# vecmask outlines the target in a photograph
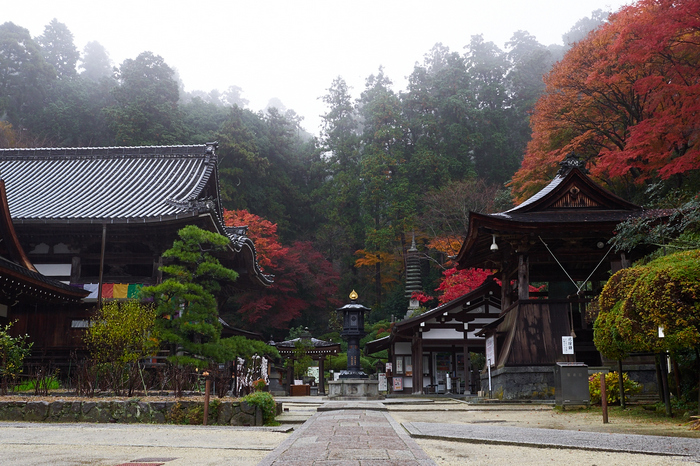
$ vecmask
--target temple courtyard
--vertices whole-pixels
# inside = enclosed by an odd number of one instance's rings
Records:
[[[519,464],[539,464],[564,461],[571,464],[678,464],[700,461],[700,431],[691,430],[686,422],[656,422],[645,420],[623,420],[612,416],[608,425],[593,411],[572,409],[562,412],[549,405],[525,404],[475,404],[449,398],[437,399],[398,398],[377,402],[326,402],[317,397],[283,398],[285,413],[278,418],[282,425],[275,427],[248,427],[111,424],[61,424],[0,422],[0,463],[4,465],[95,465],[104,466],[131,465],[167,466],[228,464],[237,465],[415,465],[500,464],[511,462]]]

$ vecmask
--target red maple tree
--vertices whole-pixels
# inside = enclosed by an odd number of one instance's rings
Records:
[[[573,150],[587,161],[592,175],[602,180],[640,183],[652,179],[667,179],[673,175],[685,174],[700,167],[699,128],[696,117],[700,112],[700,2],[688,0],[641,0],[612,15],[607,23],[576,44],[545,78],[546,90],[538,102],[531,120],[533,133],[520,170],[514,175],[511,184],[517,200],[521,201],[532,195],[553,177],[561,160]]]
[[[237,322],[246,327],[253,328],[257,331],[270,331],[278,329],[288,329],[295,321],[309,323],[320,323],[327,319],[328,312],[340,306],[337,291],[339,275],[321,253],[315,250],[310,242],[296,242],[288,247],[279,243],[276,225],[245,210],[224,210],[224,219],[227,226],[248,226],[248,236],[255,243],[259,263],[265,272],[275,276],[274,283],[267,289],[246,291],[235,296]]]

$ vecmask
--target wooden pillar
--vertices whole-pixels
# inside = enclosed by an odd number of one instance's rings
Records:
[[[153,284],[157,284],[162,283],[163,275],[162,271],[159,269],[163,266],[163,261],[162,256],[157,257],[153,262],[152,280]]]
[[[291,396],[291,386],[293,385],[294,379],[294,358],[290,358],[289,360],[289,364],[287,368],[287,385],[288,395]]]
[[[520,253],[518,256],[519,263],[518,266],[518,298],[521,300],[525,300],[529,299],[529,258],[525,253]]]
[[[326,394],[325,390],[325,386],[324,367],[325,355],[322,355],[320,359],[319,360],[319,382],[318,395],[323,396],[327,395]]]
[[[102,298],[103,278],[105,261],[106,245],[107,226],[106,223],[102,225],[102,230],[101,249],[99,269],[98,288],[98,308],[102,308]]]
[[[81,258],[78,256],[73,256],[71,262],[71,266],[70,283],[80,283],[81,271]]]
[[[422,358],[422,335],[420,331],[413,335],[412,344],[413,372],[412,379],[413,383],[412,394],[422,394],[423,392]]]
[[[501,310],[506,309],[511,303],[511,293],[512,291],[509,274],[505,268],[501,272],[501,283],[502,281],[501,290]]]
[[[471,389],[471,370],[469,351],[467,336],[467,329],[465,329],[464,335],[465,335],[463,348],[464,354],[464,376],[465,392]]]

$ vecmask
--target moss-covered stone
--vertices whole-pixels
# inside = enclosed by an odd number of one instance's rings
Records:
[[[190,400],[147,402],[134,399],[126,401],[105,401],[57,400],[52,402],[42,401],[0,401],[0,420],[11,421],[121,423],[169,423],[198,424],[202,423],[203,403]],[[208,425],[263,426],[263,414],[261,408],[245,402],[216,400],[210,406]],[[282,408],[280,402],[278,408]]]

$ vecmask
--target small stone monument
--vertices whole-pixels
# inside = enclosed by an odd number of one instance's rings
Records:
[[[361,370],[360,361],[360,352],[359,341],[367,334],[364,330],[364,322],[365,314],[371,312],[370,308],[357,303],[358,296],[354,289],[349,297],[351,302],[336,310],[343,321],[343,329],[340,336],[348,342],[347,361],[347,369],[341,371],[339,379],[335,381],[329,381],[329,393],[328,398],[332,400],[378,400],[384,398],[378,393],[378,380],[369,380],[367,375]]]

